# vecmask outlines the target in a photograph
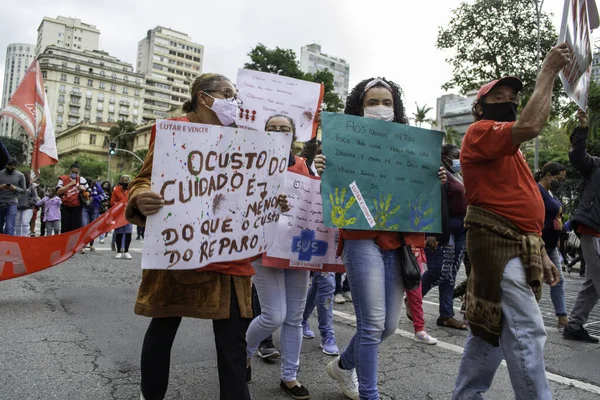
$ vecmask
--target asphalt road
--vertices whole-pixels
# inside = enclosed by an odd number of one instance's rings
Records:
[[[65,263],[38,274],[0,283],[0,400],[51,399],[139,399],[139,362],[142,340],[150,319],[133,315],[133,305],[141,274],[139,252],[132,250],[134,260],[115,260],[107,245],[101,246],[104,250],[74,257]],[[380,389],[384,399],[449,399],[453,386],[466,333],[436,328],[437,294],[435,290],[426,297],[424,306],[429,333],[441,340],[437,346],[430,346],[416,343],[411,339],[412,327],[404,317],[396,334],[380,346]],[[600,398],[600,346],[563,340],[555,327],[555,320],[547,289],[541,304],[548,329],[546,352],[547,369],[555,399],[582,400]],[[218,399],[218,383],[211,321],[183,319],[172,353],[171,378],[167,399]],[[318,338],[304,341],[299,378],[311,392],[313,399],[336,400],[345,399],[338,387],[325,373],[325,365],[332,359],[318,349]],[[253,379],[250,389],[254,399],[276,400],[290,398],[279,390],[279,364],[266,364],[256,358],[253,367]],[[335,306],[335,328],[338,344],[342,347],[348,343],[354,331],[352,304]],[[513,395],[506,368],[501,365],[487,399],[512,399]],[[569,310],[582,280],[576,272],[566,277],[567,302]],[[591,316],[592,328],[600,328],[600,309]],[[142,243],[134,241],[132,248],[140,248]]]

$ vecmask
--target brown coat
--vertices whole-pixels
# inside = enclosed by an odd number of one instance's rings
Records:
[[[242,318],[253,318],[252,307],[251,277],[232,275],[223,271],[171,270],[144,270],[134,310],[136,314],[152,317],[190,317],[206,319],[229,319],[231,292],[233,286],[237,297]],[[132,182],[129,187],[129,201],[126,210],[126,218],[134,224],[144,226],[146,219],[137,208],[137,201],[136,196],[143,192],[150,190],[154,149],[154,140],[151,140],[149,151],[139,174]],[[179,118],[180,121],[202,122],[192,114],[188,114],[189,118]]]

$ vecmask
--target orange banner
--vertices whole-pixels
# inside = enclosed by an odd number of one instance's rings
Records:
[[[59,264],[67,260],[81,249],[88,243],[102,234],[127,224],[125,217],[126,198],[115,204],[108,211],[86,226],[77,230],[58,235],[41,237],[20,237],[4,235],[0,235],[0,280],[6,280],[38,272]]]

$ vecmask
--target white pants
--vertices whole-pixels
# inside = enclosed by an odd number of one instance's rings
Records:
[[[28,237],[30,233],[30,225],[31,219],[33,215],[33,209],[26,209],[22,210],[18,210],[17,213],[15,225],[15,236],[21,236]]]

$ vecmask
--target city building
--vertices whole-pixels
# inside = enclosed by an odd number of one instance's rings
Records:
[[[447,94],[442,96],[437,99],[436,114],[437,129],[445,132],[447,128],[455,128],[461,135],[464,135],[469,125],[473,123],[474,120],[471,111],[472,105],[475,100],[477,92],[475,91],[471,91],[465,97],[454,94]]]
[[[36,49],[36,56],[42,54],[48,46],[55,46],[71,50],[83,51],[88,50],[99,50],[99,41],[100,31],[93,25],[87,24],[76,18],[71,18],[60,16],[56,18],[44,17],[38,28],[38,35]]]
[[[189,95],[189,87],[194,78],[202,72],[204,49],[202,45],[193,42],[187,34],[159,26],[151,30],[147,30],[147,36],[138,43],[137,66],[136,71],[145,75],[145,92],[143,112],[143,117],[146,122],[167,117],[170,110],[174,107],[180,108]]]
[[[21,82],[25,74],[35,57],[35,45],[20,43],[9,44],[7,48],[1,108],[4,109]],[[13,118],[3,117],[0,121],[0,136],[5,137],[13,137],[13,124],[16,123]]]
[[[335,91],[345,103],[349,90],[349,72],[350,68],[348,63],[343,59],[330,56],[321,52],[321,46],[318,44],[311,44],[302,47],[301,50],[300,67],[303,72],[308,73],[314,73],[318,71],[327,69],[333,74]]]
[[[105,52],[97,50],[77,51],[50,45],[38,58],[45,84],[46,92],[53,122],[57,132],[80,123],[130,121],[136,124],[141,123],[144,90],[143,75],[135,73],[131,64],[121,61]]]
[[[597,83],[600,83],[600,52],[596,51],[594,54],[592,64],[592,74],[591,78]]]

